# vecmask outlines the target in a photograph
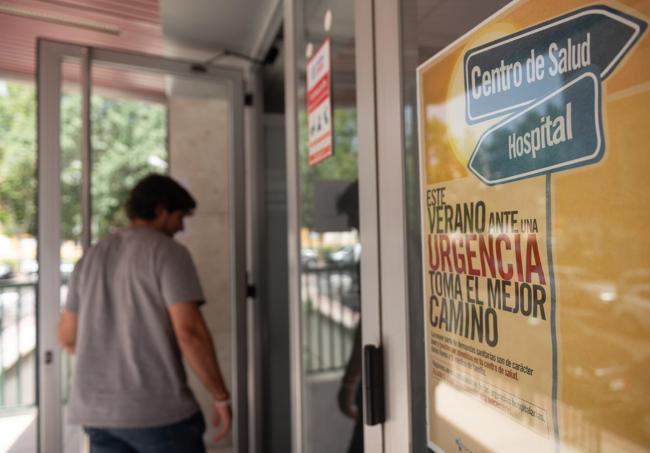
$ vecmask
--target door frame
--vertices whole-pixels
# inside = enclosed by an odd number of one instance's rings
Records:
[[[362,249],[361,279],[362,345],[373,345],[384,349],[384,370],[391,364],[386,359],[386,346],[383,334],[386,321],[382,309],[384,300],[381,285],[382,264],[379,183],[378,162],[379,164],[377,125],[377,80],[376,67],[377,61],[375,37],[375,6],[373,0],[355,0],[355,48],[356,80],[365,82],[356,84],[358,139],[359,145],[359,159],[358,163],[360,240]],[[364,425],[364,451],[369,452],[391,451],[386,449],[386,422],[374,426]],[[364,362],[363,383],[365,388],[367,378]],[[366,404],[366,391],[363,395],[364,409]],[[387,421],[390,408],[386,406]]]
[[[408,292],[405,189],[401,84],[400,0],[355,0],[355,31],[356,79],[363,82],[356,85],[359,152],[359,175],[360,237],[362,248],[361,282],[362,330],[363,344],[383,347],[386,423],[364,427],[364,448],[366,452],[409,451],[411,442],[409,353],[408,340]],[[303,452],[303,384],[300,266],[300,204],[297,99],[298,77],[296,59],[302,40],[304,6],[302,0],[284,0],[285,22],[285,95],[287,148],[287,188],[289,287],[293,428],[292,439],[294,453]],[[366,381],[366,372],[364,368],[364,386]]]
[[[297,92],[297,75],[295,57],[297,45],[297,30],[302,28],[302,9],[300,3],[293,0],[284,0],[284,62],[285,84],[285,108],[287,187],[287,239],[288,267],[289,339],[290,352],[292,453],[303,453],[303,412],[302,408],[303,398],[303,358],[302,313],[300,269],[300,209],[298,143]]]
[[[60,102],[62,87],[61,67],[65,59],[80,62],[82,67],[82,160],[88,167],[90,147],[90,66],[93,62],[110,63],[126,68],[225,83],[229,89],[230,129],[230,143],[231,267],[234,271],[231,276],[232,370],[232,399],[235,410],[233,421],[234,451],[248,452],[248,408],[246,270],[246,178],[244,152],[245,136],[244,115],[244,91],[243,72],[237,69],[213,66],[197,70],[197,62],[62,42],[38,38],[37,51],[38,162],[37,166],[38,248],[39,273],[37,306],[38,404],[38,451],[58,453],[63,448],[61,401],[61,354],[57,342],[56,322],[59,316],[61,279],[59,270],[60,256],[61,187],[60,182],[61,151],[60,146]],[[90,171],[83,171],[82,199],[84,243],[89,239]]]
[[[412,442],[410,358],[408,261],[406,187],[406,170],[404,138],[403,64],[401,18],[401,0],[374,0],[374,30],[376,89],[377,185],[379,229],[380,289],[383,302],[381,306],[385,372],[384,377],[386,402],[385,451],[410,451]]]

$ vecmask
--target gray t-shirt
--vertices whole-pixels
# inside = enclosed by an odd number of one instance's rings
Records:
[[[115,427],[129,428],[159,426],[176,422],[193,415],[199,408],[188,385],[180,351],[173,330],[168,310],[172,304],[195,301],[203,304],[204,297],[193,261],[187,249],[168,236],[148,228],[124,229],[111,235],[89,249],[76,266],[71,278],[66,305],[67,310],[77,313],[76,361],[69,412],[70,422],[90,427]]]

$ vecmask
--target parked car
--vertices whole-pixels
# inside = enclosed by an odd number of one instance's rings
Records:
[[[326,259],[329,264],[340,265],[344,265],[351,264],[359,262],[361,253],[361,244],[357,244],[352,245],[344,246],[334,251],[329,253],[326,257]]]
[[[39,268],[38,261],[34,260],[23,260],[20,264],[19,276],[25,279],[30,280],[37,280],[38,278]],[[61,262],[59,266],[59,270],[62,278],[64,281],[68,281],[74,269],[75,264],[68,262]]]
[[[310,248],[301,248],[301,263],[302,267],[309,269],[316,267],[318,260],[318,253],[314,250]]]
[[[6,280],[14,278],[15,275],[13,269],[10,265],[6,264],[0,264],[0,280]]]
[[[59,267],[61,275],[62,278],[67,281],[70,277],[74,269],[74,265],[75,264],[71,263],[62,262]]]

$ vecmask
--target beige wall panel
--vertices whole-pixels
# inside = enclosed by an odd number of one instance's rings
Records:
[[[206,96],[184,96],[180,93],[174,94],[169,103],[170,174],[188,188],[197,201],[198,206],[193,216],[186,221],[185,231],[177,238],[189,248],[196,264],[207,301],[202,310],[212,334],[223,373],[230,389],[232,372],[230,306],[230,250],[229,157],[228,152],[230,123],[228,112],[228,102],[207,92]],[[216,431],[212,425],[211,399],[195,375],[190,371],[190,380],[192,388],[201,405],[208,428],[205,439],[211,451],[228,452],[232,451],[230,438],[215,446],[212,441]],[[194,88],[190,94],[197,95]]]

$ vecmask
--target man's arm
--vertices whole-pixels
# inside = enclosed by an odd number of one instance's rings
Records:
[[[356,393],[362,373],[361,323],[359,322],[355,332],[355,336],[351,355],[348,361],[344,375],[342,379],[337,398],[339,403],[339,407],[344,414],[352,418],[356,418],[359,410],[356,406]]]
[[[77,328],[78,318],[77,314],[66,309],[61,313],[58,325],[58,339],[60,346],[73,355],[75,351]]]
[[[228,401],[230,396],[223,379],[218,362],[210,333],[203,317],[196,302],[183,302],[170,305],[169,311],[172,324],[180,349],[189,365],[196,373],[214,400],[214,407],[217,424],[221,423],[221,428],[215,440],[221,439],[229,431],[231,420],[229,404],[222,404]]]

